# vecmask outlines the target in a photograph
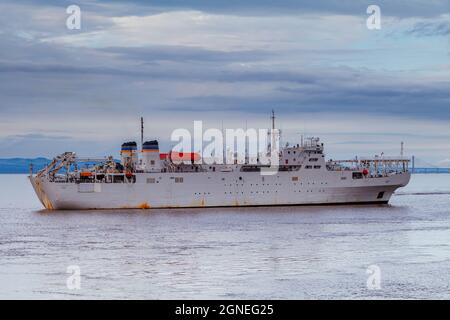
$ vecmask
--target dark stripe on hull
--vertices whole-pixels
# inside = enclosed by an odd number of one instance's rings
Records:
[[[323,203],[312,203],[290,204],[277,204],[255,205],[221,206],[188,206],[180,207],[182,206],[164,207],[138,208],[139,207],[121,208],[87,208],[83,209],[77,208],[59,208],[53,209],[62,211],[71,210],[115,210],[119,211],[126,210],[142,210],[165,209],[197,209],[220,208],[239,208],[244,207],[248,208],[255,207],[284,207],[315,206],[313,207],[322,206],[343,206],[362,205],[360,206],[369,205],[387,205],[389,201],[388,200],[384,201],[374,201],[352,202]]]

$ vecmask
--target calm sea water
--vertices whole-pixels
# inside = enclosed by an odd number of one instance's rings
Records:
[[[49,212],[42,209],[24,175],[0,175],[0,298],[63,299],[177,299],[255,299],[422,298],[450,298],[450,175],[446,174],[431,175],[414,175],[410,184],[393,197],[389,206],[366,206],[203,209]],[[81,273],[81,289],[69,290],[66,283],[68,266],[79,266]],[[367,268],[374,265],[380,269],[380,290],[369,290],[367,286]]]

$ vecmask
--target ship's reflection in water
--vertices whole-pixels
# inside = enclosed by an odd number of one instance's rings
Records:
[[[25,176],[2,175],[0,179],[0,268],[1,298],[147,298],[151,299],[178,298],[200,299],[205,298],[287,298],[450,298],[450,290],[447,271],[450,267],[450,196],[450,178],[445,175],[414,175],[410,184],[401,196],[394,196],[388,206],[288,207],[250,208],[74,211],[42,211]],[[372,265],[379,266],[381,273],[381,290],[368,290],[366,269]],[[79,266],[81,273],[81,290],[69,290],[66,285],[68,266]]]

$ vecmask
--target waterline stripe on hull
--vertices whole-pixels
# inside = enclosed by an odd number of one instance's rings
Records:
[[[166,209],[198,209],[231,208],[273,207],[306,207],[311,206],[315,207],[320,206],[352,206],[359,205],[357,206],[374,205],[388,205],[389,201],[382,200],[384,201],[372,201],[350,202],[323,203],[310,203],[288,204],[278,204],[256,205],[247,205],[229,206],[231,205],[223,206],[187,206],[183,207],[179,206],[150,207],[146,208],[140,207],[118,208],[86,208],[82,209],[78,208],[72,208],[50,209],[53,211],[57,211],[84,210],[88,211],[103,210],[123,211],[124,210],[143,210]]]

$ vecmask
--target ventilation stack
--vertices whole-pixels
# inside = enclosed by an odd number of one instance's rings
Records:
[[[138,160],[137,147],[137,143],[135,142],[127,142],[122,144],[121,151],[121,163],[127,171],[128,170],[135,170],[137,166]]]
[[[148,172],[161,171],[161,166],[160,153],[159,148],[158,141],[154,140],[152,141],[148,141],[143,143],[142,148],[142,154],[143,166],[144,170]]]

